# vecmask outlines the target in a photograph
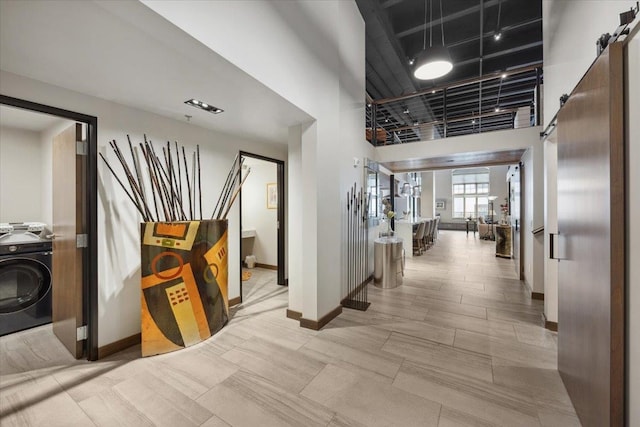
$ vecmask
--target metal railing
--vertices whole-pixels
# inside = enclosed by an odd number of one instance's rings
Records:
[[[499,130],[539,125],[541,116],[540,93],[542,81],[542,73],[541,62],[528,66],[444,85],[397,97],[377,100],[367,99],[366,115],[367,139],[375,146],[422,141]]]

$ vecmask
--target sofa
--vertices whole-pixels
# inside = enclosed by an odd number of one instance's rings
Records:
[[[479,217],[477,222],[478,224],[478,229],[479,237],[487,239],[491,237],[491,233],[493,225],[491,224],[487,224],[483,217]]]

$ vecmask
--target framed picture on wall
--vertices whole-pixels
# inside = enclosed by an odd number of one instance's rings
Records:
[[[277,188],[277,184],[275,183],[268,183],[267,186],[267,209],[277,209],[278,199]]]
[[[446,205],[446,201],[444,200],[437,200],[435,206],[436,209],[440,210],[444,210]]]

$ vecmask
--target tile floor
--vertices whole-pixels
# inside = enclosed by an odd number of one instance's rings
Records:
[[[571,426],[580,425],[556,369],[557,335],[540,327],[542,304],[529,298],[523,284],[516,280],[512,261],[494,257],[494,242],[479,240],[462,232],[442,231],[437,244],[422,256],[408,260],[403,286],[391,290],[369,289],[370,308],[366,313],[347,309],[321,331],[302,330],[295,321],[286,318],[287,289],[275,285],[275,272],[254,268],[251,280],[244,283],[245,304],[235,309],[229,325],[212,339],[179,352],[142,359],[137,346],[98,362],[74,361],[52,336],[49,325],[0,338],[0,424],[4,426],[298,426]]]

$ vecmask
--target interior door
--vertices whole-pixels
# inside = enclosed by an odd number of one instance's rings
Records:
[[[594,63],[576,87],[558,115],[558,251],[559,265],[558,295],[559,301],[558,330],[558,368],[583,426],[623,426],[624,384],[624,222],[623,95],[623,56],[621,43],[614,43],[607,48]]]
[[[522,172],[522,165],[514,166],[510,179],[510,194],[511,220],[513,244],[513,257],[515,269],[519,279],[523,279],[522,257],[521,220],[522,194],[521,195],[523,173]]]
[[[76,123],[55,137],[53,141],[53,175],[52,179],[53,195],[53,246],[52,269],[52,320],[54,333],[75,358],[82,358],[84,341],[77,339],[77,328],[84,324],[83,309],[83,275],[82,248],[78,248],[77,236],[82,234],[85,229],[83,207],[84,162],[78,153],[78,142],[83,142],[83,125]]]

